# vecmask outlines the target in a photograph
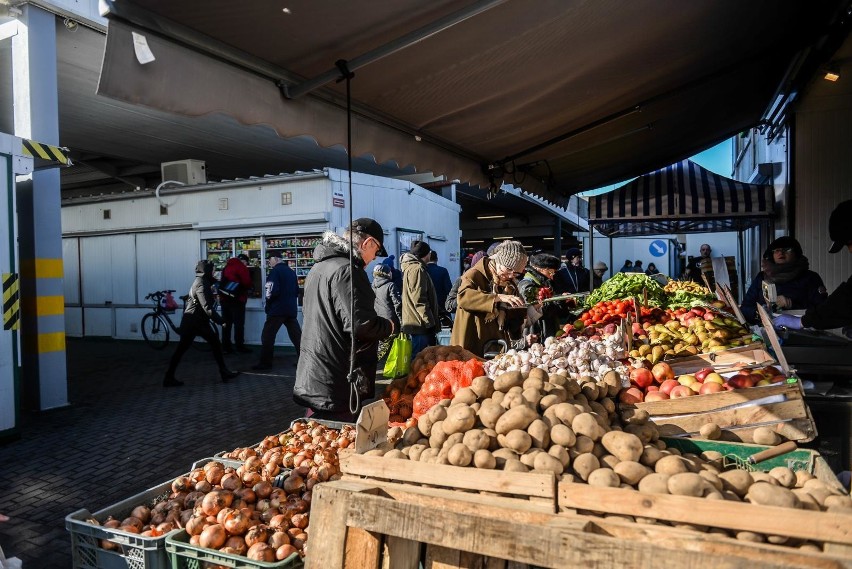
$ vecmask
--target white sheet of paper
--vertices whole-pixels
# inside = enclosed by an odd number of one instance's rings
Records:
[[[712,257],[711,260],[715,283],[720,285],[731,286],[730,279],[725,258],[726,257]]]
[[[145,36],[133,31],[132,33],[135,54],[139,63],[143,65],[155,61],[155,57],[152,52],[148,44]]]
[[[356,429],[355,452],[361,454],[376,447],[387,440],[388,422],[390,413],[389,409],[383,399],[381,399],[363,407],[356,422]]]

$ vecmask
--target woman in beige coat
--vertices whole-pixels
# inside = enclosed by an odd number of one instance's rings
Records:
[[[451,344],[461,346],[477,355],[482,355],[486,344],[493,340],[504,340],[511,344],[514,340],[510,337],[508,327],[503,325],[501,305],[505,307],[524,307],[524,301],[519,297],[515,279],[516,275],[523,273],[527,262],[527,256],[521,243],[516,241],[504,241],[494,249],[491,256],[486,256],[462,275],[457,298],[458,306],[452,331]]]

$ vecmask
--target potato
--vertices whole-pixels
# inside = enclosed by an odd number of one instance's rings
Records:
[[[443,421],[442,426],[443,431],[448,435],[465,432],[473,427],[476,421],[476,413],[470,406],[463,404],[459,404],[451,406],[447,411],[447,418]]]
[[[447,415],[447,408],[441,405],[437,405],[430,409],[427,414],[433,423],[439,421],[446,419]]]
[[[638,484],[638,490],[642,492],[658,494],[668,494],[668,481],[671,475],[660,473],[651,473],[641,479]]]
[[[490,398],[494,391],[494,382],[486,376],[480,376],[473,379],[470,387],[477,396],[478,399]]]
[[[437,404],[440,406],[447,408],[451,406],[452,400],[450,399],[443,399]]]
[[[532,445],[532,439],[526,431],[519,429],[515,429],[504,435],[498,435],[498,442],[505,448],[509,448],[520,454],[522,454],[528,450]]]
[[[645,409],[625,409],[621,415],[624,422],[631,425],[644,425],[648,422],[650,415]]]
[[[658,460],[664,456],[665,456],[660,449],[655,446],[649,445],[645,445],[641,456],[640,457],[639,462],[644,465],[653,468]]]
[[[614,471],[607,468],[600,468],[590,473],[588,480],[589,486],[618,488],[621,483],[619,476]]]
[[[701,426],[699,432],[700,436],[709,440],[718,440],[721,436],[721,429],[718,424],[714,423],[708,423]]]
[[[606,431],[609,427],[609,415],[604,406],[600,403],[596,401],[590,401],[589,406],[599,425],[601,425]]]
[[[602,382],[607,388],[607,394],[609,397],[613,397],[617,396],[622,387],[621,377],[615,370],[610,370],[602,377]]]
[[[536,367],[531,369],[527,379],[535,379],[539,380],[543,383],[548,381],[549,377],[548,373],[544,370]]]
[[[759,427],[754,430],[752,437],[755,444],[770,446],[776,446],[782,442],[782,437],[772,430],[767,427]]]
[[[419,462],[430,463],[434,463],[435,460],[439,452],[439,449],[429,447],[423,450],[419,458]]]
[[[451,465],[463,467],[468,466],[471,462],[473,458],[473,454],[469,448],[462,443],[457,443],[450,448],[448,454],[448,460]]]
[[[655,472],[671,475],[688,472],[688,468],[684,460],[680,456],[668,455],[661,458],[655,463],[654,468]]]
[[[554,457],[544,451],[535,454],[533,469],[537,471],[547,472],[551,472],[558,476],[562,474],[564,469],[562,462],[558,458]]]
[[[505,393],[498,391],[494,391],[491,396],[492,401],[502,406],[502,401],[505,397]]]
[[[821,509],[819,502],[805,489],[801,488],[794,488],[792,491],[798,498],[803,509],[815,511],[820,511]]]
[[[765,482],[770,484],[774,486],[780,486],[778,480],[771,476],[766,472],[756,471],[751,474],[754,482]]]
[[[735,535],[736,539],[750,542],[761,543],[765,542],[764,535],[748,531],[738,531]]]
[[[424,445],[420,444],[415,444],[408,448],[408,455],[409,459],[415,461],[419,461],[423,453],[428,447]]]
[[[509,459],[511,460],[506,460],[503,466],[503,470],[513,472],[528,472],[529,468],[518,460],[516,459]]]
[[[611,431],[603,435],[601,439],[601,443],[610,453],[618,458],[622,461],[628,461],[637,462],[643,454],[644,448],[642,441],[636,435],[628,433],[615,431]]]
[[[500,404],[503,408],[507,410],[519,406],[529,406],[528,402],[524,399],[521,392],[515,392],[511,391],[506,394]]]
[[[543,390],[545,382],[538,377],[532,377],[525,380],[522,385],[523,390],[532,389],[539,391]]]
[[[724,490],[731,491],[739,497],[742,497],[746,495],[750,486],[754,483],[754,480],[749,472],[737,469],[720,473],[719,477],[722,482]]]
[[[852,508],[852,499],[847,495],[829,495],[824,500],[824,506],[827,508],[843,508],[848,509]]]
[[[576,440],[572,450],[576,450],[579,454],[585,453],[589,453],[593,452],[595,444],[592,439],[585,435],[581,435],[575,438]]]
[[[521,430],[525,429],[535,420],[539,418],[538,414],[531,408],[524,406],[518,406],[507,411],[499,417],[494,428],[498,434],[505,434],[513,430]]]
[[[573,462],[572,467],[576,475],[580,477],[584,481],[588,481],[589,475],[600,467],[599,459],[590,453],[584,453],[576,457]]]
[[[717,491],[719,492],[719,498],[722,498],[721,491],[725,488],[721,480],[716,472],[707,470],[701,470],[698,474],[711,486]]]
[[[490,437],[481,430],[479,429],[472,429],[464,433],[462,442],[473,452],[482,449],[487,449],[490,447],[491,441]]]
[[[718,463],[721,465],[723,461],[723,454],[717,451],[708,450],[701,452],[701,458],[711,463]]]
[[[418,421],[416,427],[421,434],[425,437],[429,437],[431,435],[431,431],[434,422],[427,413],[418,418]]]
[[[547,424],[542,419],[536,419],[531,423],[527,429],[527,433],[532,437],[533,446],[537,448],[546,449],[550,447],[550,430]]]
[[[493,384],[493,389],[504,393],[508,392],[509,389],[516,386],[521,386],[524,380],[523,377],[519,371],[511,371],[509,372],[504,372],[495,378]]]
[[[419,439],[421,438],[421,434],[417,426],[413,426],[406,429],[402,435],[401,442],[406,446],[410,446],[416,444]]]
[[[465,387],[458,390],[454,396],[451,405],[456,405],[461,404],[469,406],[477,401],[477,396],[475,392],[469,387]]]
[[[624,431],[638,436],[644,445],[657,440],[660,436],[657,427],[652,423],[648,423],[643,425],[629,424],[624,428]]]
[[[544,396],[543,396],[539,402],[539,406],[543,409],[547,409],[561,402],[560,397],[555,394],[549,394]]]
[[[480,421],[484,427],[492,429],[496,426],[497,421],[506,411],[502,406],[489,399],[485,399],[482,403],[477,415]]]
[[[608,416],[613,417],[615,416],[616,410],[615,403],[613,399],[608,397],[603,398],[605,399],[600,400],[599,404],[603,407]]]
[[[599,396],[599,389],[596,383],[590,382],[586,382],[581,385],[581,393],[585,396],[588,401],[596,401]]]
[[[463,433],[454,433],[449,435],[442,445],[442,448],[450,448],[456,444],[462,443],[464,437]]]
[[[814,475],[808,472],[801,470],[794,472],[796,479],[796,487],[803,487],[808,480],[815,479]]]
[[[786,488],[794,488],[796,481],[796,476],[792,470],[786,467],[775,467],[770,470],[768,474],[777,480],[780,484],[782,486]]]
[[[582,413],[577,415],[572,422],[572,429],[575,434],[588,436],[590,438],[594,441],[600,440],[606,432],[604,428],[598,423],[596,417],[591,413]]]
[[[494,469],[497,463],[496,459],[490,451],[483,449],[478,449],[473,456],[473,463],[476,468],[485,469]]]
[[[761,505],[794,508],[799,507],[800,503],[798,497],[790,490],[780,486],[776,486],[763,482],[755,482],[749,489],[746,498],[750,502]]]
[[[533,468],[535,456],[540,453],[545,452],[541,449],[535,448],[530,448],[518,458],[524,464],[530,468]]]
[[[563,447],[558,445],[554,445],[549,449],[548,454],[558,459],[563,466],[563,468],[567,468],[570,463],[570,456],[567,450]]]
[[[401,450],[393,449],[386,452],[383,456],[384,458],[399,459],[409,459]]]
[[[432,426],[431,433],[429,440],[430,447],[440,449],[449,436],[443,429],[443,421],[437,421]]]
[[[497,462],[497,467],[501,469],[506,460],[519,460],[519,454],[514,451],[510,449],[501,447],[493,451],[492,450],[492,454],[495,458]]]
[[[622,461],[617,463],[613,469],[622,482],[631,486],[636,486],[643,478],[652,473],[651,469],[635,461]]]
[[[615,471],[615,466],[621,461],[616,457],[610,454],[605,454],[598,457],[600,463],[602,468],[609,468]]]
[[[825,502],[832,494],[825,488],[807,488],[805,489],[819,505],[821,508],[825,508]]]
[[[704,495],[707,482],[698,474],[689,472],[673,474],[668,481],[668,489],[670,494],[685,496],[701,497]]]
[[[573,420],[580,412],[575,406],[567,402],[557,404],[552,407],[547,409],[546,413],[552,413],[561,423],[569,426],[572,424]]]
[[[568,448],[573,447],[576,442],[576,436],[570,427],[562,424],[556,424],[550,430],[550,439],[553,444]]]

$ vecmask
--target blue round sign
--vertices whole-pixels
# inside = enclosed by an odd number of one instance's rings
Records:
[[[662,240],[655,240],[650,243],[649,247],[649,251],[652,256],[657,257],[663,257],[667,253],[668,245],[666,241]]]

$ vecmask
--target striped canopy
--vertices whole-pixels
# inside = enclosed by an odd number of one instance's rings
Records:
[[[642,176],[610,192],[589,199],[589,222],[602,234],[610,237],[731,231],[739,231],[755,226],[772,217],[774,209],[774,191],[771,185],[746,184],[715,174],[688,160],[683,161]]]

